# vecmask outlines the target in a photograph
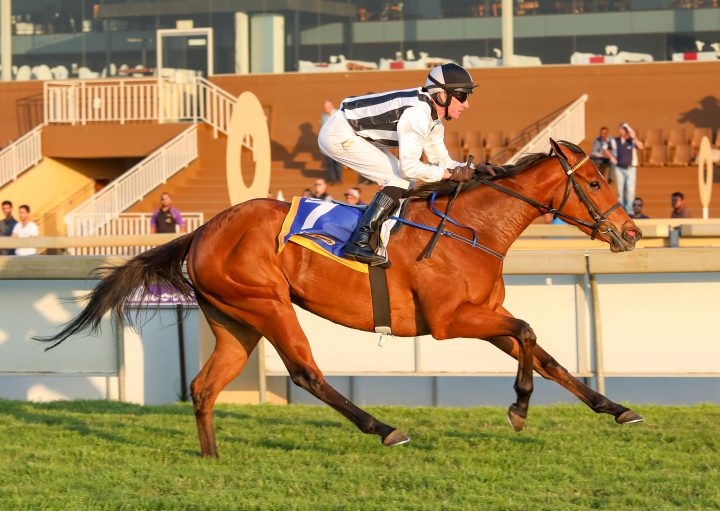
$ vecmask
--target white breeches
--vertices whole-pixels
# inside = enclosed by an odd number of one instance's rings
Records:
[[[401,176],[399,160],[387,149],[382,149],[372,144],[365,139],[357,135],[347,121],[343,112],[338,109],[320,129],[318,140],[320,150],[327,156],[356,171],[364,177],[377,183],[381,186],[391,186],[406,189],[411,188],[411,182]]]

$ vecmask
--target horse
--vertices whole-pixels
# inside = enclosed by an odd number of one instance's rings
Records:
[[[278,236],[290,204],[269,199],[254,199],[228,208],[195,231],[133,257],[123,265],[109,268],[89,296],[86,307],[54,336],[38,339],[51,343],[46,350],[83,331],[97,332],[104,314],[113,309],[123,321],[133,322],[125,301],[136,292],[156,285],[171,286],[187,298],[195,297],[215,336],[215,349],[190,386],[202,456],[218,457],[213,421],[213,407],[219,392],[240,372],[263,335],[278,352],[293,382],[345,416],[363,433],[379,435],[384,446],[400,445],[410,440],[406,433],[381,422],[331,387],[314,361],[312,351],[294,310],[293,304],[334,322],[355,329],[374,331],[368,276],[291,242],[278,254]],[[387,271],[393,335],[408,337],[431,335],[436,339],[469,338],[486,340],[519,362],[515,381],[516,401],[510,405],[507,417],[514,430],[521,431],[527,418],[534,370],[547,379],[559,383],[597,413],[611,414],[620,425],[644,420],[632,410],[614,402],[576,379],[538,344],[531,326],[504,308],[503,256],[526,227],[543,213],[553,213],[587,234],[608,244],[612,252],[631,251],[642,233],[618,203],[610,187],[582,150],[572,143],[550,139],[551,151],[527,155],[492,178],[476,174],[456,198],[453,215],[456,222],[476,229],[478,243],[484,250],[443,237],[431,258],[418,258],[432,235],[429,231],[402,226],[394,236],[388,250],[392,265]],[[432,225],[437,219],[426,200],[412,199],[404,217],[415,224]],[[437,192],[436,206],[446,205],[456,187],[454,182],[444,181],[416,188],[417,196]],[[451,224],[448,232],[463,232]]]

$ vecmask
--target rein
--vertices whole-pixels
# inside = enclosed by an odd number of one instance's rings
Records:
[[[558,208],[546,205],[493,181],[480,178],[477,182],[523,201],[546,213],[552,213],[554,218],[559,217],[591,229],[591,239],[595,239],[598,234],[607,235],[619,243],[623,243],[608,220],[607,216],[620,207],[620,202],[616,203],[603,213],[588,196],[574,177],[574,172],[589,160],[588,155],[571,167],[567,159],[556,151],[551,150],[550,156],[556,156],[568,178],[566,184],[562,200]],[[452,204],[456,198],[461,187],[459,184],[444,214],[433,206],[438,192],[433,192],[430,198],[430,210],[442,219],[438,228],[416,223],[397,216],[389,217],[405,225],[436,233],[428,248],[420,257],[429,257],[439,236],[446,236],[481,250],[503,261],[504,255],[488,247],[477,243],[477,232],[473,228],[461,224],[455,221],[448,216]],[[595,223],[589,222],[562,212],[570,196],[571,186]],[[473,235],[472,240],[443,229],[446,221],[460,228],[470,230]]]
[[[457,241],[464,243],[472,247],[483,251],[501,260],[504,260],[504,255],[486,246],[482,245],[477,242],[477,232],[473,228],[461,224],[451,218],[446,214],[449,212],[443,213],[434,207],[434,203],[438,192],[433,192],[430,198],[430,208],[433,213],[442,219],[440,226],[437,228],[413,222],[401,217],[395,216],[389,218],[409,226],[435,233],[435,237],[446,236]],[[472,239],[461,236],[444,229],[444,220],[460,228],[468,230],[472,233]]]
[[[483,184],[521,200],[547,213],[552,213],[554,218],[560,217],[591,229],[591,239],[595,239],[598,234],[608,235],[621,243],[620,238],[612,228],[607,216],[620,206],[619,201],[603,213],[586,194],[574,176],[574,172],[589,160],[589,156],[585,156],[582,160],[572,167],[564,157],[555,152],[554,156],[558,159],[568,178],[562,200],[558,208],[554,208],[540,203],[513,190],[486,179],[478,180]],[[591,223],[576,217],[561,212],[570,196],[571,185],[580,200],[586,208],[589,214],[596,223]]]

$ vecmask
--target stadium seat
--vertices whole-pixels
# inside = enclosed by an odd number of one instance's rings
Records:
[[[470,132],[466,132],[463,141],[463,145],[466,149],[475,148],[484,148],[484,142],[481,131],[472,131]]]
[[[687,144],[688,142],[686,131],[684,128],[671,128],[667,143],[668,147],[675,147],[681,145]]]
[[[699,128],[697,127],[693,129],[693,133],[691,141],[691,147],[695,150],[697,150],[703,137],[708,137],[709,140],[712,141],[712,128]]]
[[[657,145],[652,146],[649,158],[646,164],[653,166],[663,166],[667,165],[668,161],[668,149],[666,145]]]
[[[665,141],[664,140],[663,132],[661,128],[651,128],[647,130],[645,135],[644,144],[648,149],[656,145],[664,145]]]
[[[496,130],[488,132],[486,142],[487,147],[501,148],[506,148],[506,142],[502,131]]]
[[[691,146],[687,144],[684,144],[676,146],[674,155],[671,164],[673,165],[686,166],[690,165],[692,157],[691,150]]]

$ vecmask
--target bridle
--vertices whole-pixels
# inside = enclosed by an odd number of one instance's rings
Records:
[[[598,234],[605,235],[623,247],[622,238],[613,227],[607,216],[620,207],[620,202],[616,203],[603,213],[587,195],[575,178],[574,172],[589,160],[589,156],[585,155],[583,159],[571,167],[564,155],[551,148],[549,155],[557,158],[568,178],[566,184],[562,200],[559,207],[555,208],[538,202],[515,191],[498,184],[494,181],[484,179],[478,180],[483,184],[519,199],[539,209],[545,213],[552,213],[554,219],[558,217],[591,229],[591,239],[595,239]],[[570,196],[571,186],[581,202],[586,208],[594,223],[589,222],[562,212]]]

